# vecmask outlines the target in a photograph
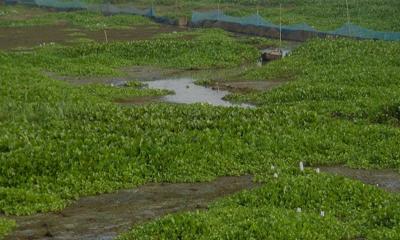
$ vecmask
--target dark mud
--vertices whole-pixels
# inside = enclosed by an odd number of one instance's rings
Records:
[[[285,81],[244,81],[224,82],[216,82],[212,84],[212,89],[219,89],[226,90],[232,92],[247,93],[245,92],[263,91],[268,90],[273,88],[278,87],[285,83]]]
[[[367,184],[373,185],[386,190],[390,192],[400,192],[400,174],[393,170],[370,170],[354,169],[342,166],[333,166],[331,167],[320,167],[320,171],[338,175],[346,177],[353,179],[358,180]]]
[[[138,224],[171,213],[182,211],[188,211],[198,209],[206,209],[209,203],[218,198],[246,189],[251,189],[259,186],[253,182],[251,176],[243,176],[241,177],[223,177],[208,183],[174,184],[148,184],[136,189],[119,191],[115,193],[83,198],[79,200],[59,213],[52,213],[21,217],[12,217],[17,221],[18,227],[7,239],[19,239],[23,240],[28,239],[83,239],[87,240],[96,239],[112,239],[122,232],[128,231],[134,224]]]
[[[56,24],[58,25],[39,26],[8,28],[0,28],[0,49],[9,50],[19,48],[27,48],[36,47],[42,44],[58,43],[65,45],[71,45],[83,40],[86,41],[88,40],[100,42],[105,42],[105,35],[103,30],[99,31],[92,31],[68,25],[69,24]],[[117,41],[127,41],[151,39],[162,33],[171,33],[185,30],[185,28],[167,25],[144,25],[140,26],[135,26],[128,29],[110,29],[106,30],[108,42]]]

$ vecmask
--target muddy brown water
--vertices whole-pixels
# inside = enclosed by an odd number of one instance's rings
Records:
[[[400,173],[393,170],[372,170],[354,169],[342,166],[325,166],[323,167],[319,167],[321,171],[333,174],[342,176],[353,179],[358,180],[367,184],[373,185],[386,190],[390,192],[400,192]]]
[[[66,45],[70,45],[83,38],[99,42],[105,42],[105,35],[103,30],[99,31],[92,31],[68,25],[69,24],[58,24],[56,25],[23,27],[0,28],[0,49],[5,50],[9,50],[17,48],[26,48],[35,47],[42,44],[57,43]],[[139,26],[135,26],[128,29],[112,29],[106,30],[108,41],[124,41],[143,40],[150,39],[161,33],[169,33],[187,30],[184,28],[167,25],[143,25]]]
[[[32,239],[57,239],[61,240],[80,239],[90,240],[99,239],[112,239],[122,232],[128,231],[133,225],[157,218],[170,213],[200,209],[206,209],[208,204],[217,198],[229,195],[245,189],[252,189],[259,185],[254,183],[251,176],[242,176],[240,177],[222,177],[207,183],[156,184],[148,184],[138,188],[129,190],[122,190],[114,193],[82,198],[65,209],[58,213],[50,213],[19,217],[11,217],[17,221],[18,226],[16,230],[5,239],[19,239],[23,240]]]

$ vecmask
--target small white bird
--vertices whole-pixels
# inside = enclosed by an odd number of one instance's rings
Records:
[[[301,208],[297,208],[296,211],[297,213],[301,213],[302,211],[302,209]]]

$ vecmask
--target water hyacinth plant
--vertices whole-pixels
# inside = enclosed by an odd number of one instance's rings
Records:
[[[127,107],[114,104],[114,98],[159,95],[166,93],[130,86],[122,88],[106,85],[75,86],[53,78],[48,73],[83,77],[124,75],[119,69],[133,65],[167,67],[181,69],[211,69],[255,64],[259,53],[253,46],[236,40],[223,33],[214,32],[212,36],[206,34],[193,40],[167,39],[103,44],[87,43],[68,47],[56,45],[24,52],[0,52],[0,212],[12,215],[22,215],[61,210],[74,200],[83,196],[111,192],[123,188],[130,188],[150,182],[186,182],[209,181],[219,176],[252,174],[261,187],[219,200],[210,206],[209,210],[172,215],[135,227],[120,239],[357,239],[398,239],[400,226],[399,196],[352,180],[316,172],[304,166],[317,167],[321,165],[345,165],[360,168],[400,168],[400,131],[396,121],[399,93],[400,43],[343,39],[335,40],[313,40],[296,49],[290,57],[261,67],[249,67],[238,75],[244,80],[263,81],[284,79],[287,83],[273,90],[232,94],[229,99],[255,103],[259,107],[252,109],[214,107],[206,104],[176,105],[166,103]],[[302,172],[299,168],[299,161],[304,163]]]

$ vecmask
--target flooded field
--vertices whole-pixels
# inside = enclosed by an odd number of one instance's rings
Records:
[[[125,240],[142,239],[400,239],[400,147],[399,112],[400,103],[399,44],[391,41],[362,41],[345,38],[317,38],[300,44],[224,31],[225,25],[212,24],[217,28],[185,28],[158,24],[150,18],[127,14],[107,16],[96,12],[55,12],[42,8],[31,11],[27,8],[0,5],[0,137],[0,239],[110,240],[120,237]],[[192,12],[182,13],[177,5],[170,4],[169,15],[183,25]],[[282,7],[269,3],[260,10],[260,14],[279,13]],[[227,13],[243,17],[246,12],[228,10],[224,4],[218,7]],[[294,3],[282,11],[293,16]],[[282,24],[291,24],[295,19],[285,18]],[[261,29],[244,25],[251,33]],[[353,14],[359,7],[349,7],[349,13]],[[158,8],[152,8],[149,14],[157,13]],[[343,9],[334,7],[335,15]],[[271,35],[277,30],[271,26]],[[320,171],[310,168],[320,166]],[[151,4],[144,0],[143,6]],[[176,1],[187,4],[191,1]]]
[[[80,239],[84,240],[113,239],[120,233],[128,230],[135,224],[141,223],[171,213],[200,209],[206,209],[208,204],[215,199],[246,189],[250,189],[259,186],[253,182],[251,176],[243,176],[241,177],[223,177],[208,183],[174,184],[149,184],[135,189],[119,191],[115,193],[91,197],[82,198],[65,209],[57,213],[51,213],[22,217],[11,217],[17,221],[18,227],[7,239],[11,240],[16,239],[24,240],[35,239],[54,239],[61,240]]]
[[[107,37],[107,41],[129,41],[150,39],[161,33],[171,33],[185,30],[184,28],[167,25],[149,25],[137,26],[126,29],[112,29],[106,30],[106,36],[103,30],[96,31],[92,31],[64,24],[57,24],[59,25],[38,26],[26,27],[0,28],[0,49],[7,50],[18,48],[26,48],[35,47],[44,44],[57,43],[67,45],[82,41],[90,41],[105,42]]]

